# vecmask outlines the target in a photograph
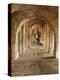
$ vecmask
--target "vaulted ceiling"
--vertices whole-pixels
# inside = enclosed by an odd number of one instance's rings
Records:
[[[13,17],[12,22],[13,24],[12,25],[18,26],[21,20],[23,20],[23,19],[28,17],[28,18],[32,16],[36,16],[37,17],[42,16],[47,20],[48,20],[50,24],[51,24],[53,29],[54,29],[54,31],[58,38],[58,7],[56,6],[47,6],[37,5],[39,6],[33,5],[28,5],[22,4],[24,5],[20,4],[14,4],[12,5],[11,3],[11,11],[8,11],[12,13],[12,19]]]

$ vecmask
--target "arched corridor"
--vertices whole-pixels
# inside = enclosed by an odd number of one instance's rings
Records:
[[[28,58],[31,57],[32,59],[31,54],[34,58],[34,56],[38,56],[39,55],[41,57],[54,57],[54,48],[55,44],[54,41],[55,43],[54,39],[55,40],[54,36],[55,38],[54,32],[51,25],[49,24],[48,23],[45,19],[45,21],[40,19],[40,18],[33,17],[35,18],[31,17],[33,18],[23,20],[25,19],[22,20],[24,21],[21,21],[17,29],[16,34],[15,49],[15,59],[21,58],[22,55],[28,55],[26,56],[25,57],[29,56],[28,57]],[[38,37],[39,34],[41,37]],[[36,40],[39,39],[39,42]]]
[[[11,74],[12,76],[21,75],[31,75],[35,74],[33,75],[40,74],[54,74],[58,73],[58,7],[52,6],[47,6],[31,5],[16,4],[12,4],[10,5],[12,9],[11,8],[11,12],[9,9],[9,13],[11,16],[11,24],[7,25],[10,27],[8,27],[9,35],[8,33],[9,42],[8,40],[9,46],[8,44],[9,48],[9,56],[8,54],[9,58],[8,56],[9,62],[9,71],[11,66]]]

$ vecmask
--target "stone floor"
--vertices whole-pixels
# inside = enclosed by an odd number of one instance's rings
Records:
[[[22,60],[15,61],[12,65],[12,76],[16,76],[19,75],[17,76],[24,75],[33,75],[46,74],[57,74],[58,72],[58,60],[54,58],[41,58],[43,59],[35,60],[26,60],[20,61]]]

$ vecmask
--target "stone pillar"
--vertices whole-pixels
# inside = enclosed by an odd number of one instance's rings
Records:
[[[28,22],[26,22],[25,25],[25,52],[28,53]]]
[[[23,43],[23,55],[25,52],[25,39],[26,41],[25,36],[26,36],[25,33],[25,24],[24,22],[23,33],[23,41],[22,39]]]
[[[20,56],[23,52],[23,25],[20,29]]]

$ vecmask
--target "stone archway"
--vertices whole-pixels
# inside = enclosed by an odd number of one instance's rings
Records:
[[[24,42],[23,39],[25,39],[25,34],[23,37],[23,35],[25,32],[25,26],[24,28],[26,21],[27,23],[28,19],[26,20],[27,19],[24,20],[20,23],[18,28],[16,32],[16,36],[15,47],[15,59],[18,59],[21,53],[25,52],[23,50],[26,48],[23,46]],[[20,42],[18,41],[20,40]],[[19,37],[19,40],[18,39]],[[22,43],[22,44],[21,45],[21,43]]]
[[[55,40],[55,36],[53,30],[51,26],[47,21],[48,20],[45,20],[39,17],[40,18],[32,17],[33,18],[25,19],[22,21],[20,23],[17,30],[16,34],[15,49],[15,59],[21,58],[19,57],[23,54],[26,55],[30,55],[28,56],[29,58],[31,54],[32,56],[35,55],[41,57],[50,57],[54,56],[54,54],[55,46],[54,48],[55,42],[54,44]],[[36,40],[36,36],[35,38],[33,37],[34,35],[38,36],[38,33],[41,34],[41,38],[39,40],[40,44],[42,44],[42,46],[37,44],[35,46],[33,43],[34,40]],[[32,32],[32,31],[34,31],[33,35]],[[37,41],[34,42],[37,43]]]

